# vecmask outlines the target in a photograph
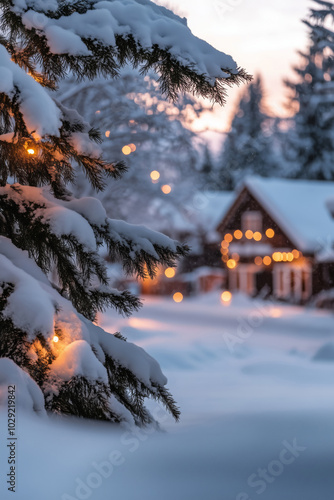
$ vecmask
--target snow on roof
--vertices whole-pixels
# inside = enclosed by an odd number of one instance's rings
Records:
[[[198,199],[196,204],[198,205],[197,209],[199,212],[199,218],[202,222],[202,224],[208,232],[214,230],[225,215],[227,211],[235,197],[235,193],[227,191],[205,191],[200,194],[200,199]]]
[[[334,182],[281,179],[272,178],[268,179],[253,176],[247,178],[243,184],[265,209],[272,218],[302,252],[314,252],[333,245],[334,241],[334,220],[328,208],[328,200],[334,196]]]

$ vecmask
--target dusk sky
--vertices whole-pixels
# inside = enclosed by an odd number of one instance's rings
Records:
[[[307,14],[309,9],[314,3],[308,0],[249,0],[161,0],[156,3],[167,6],[179,14],[187,18],[189,26],[195,35],[206,40],[218,49],[231,55],[237,61],[238,65],[244,68],[253,75],[260,73],[263,77],[264,88],[266,96],[266,103],[273,114],[284,116],[287,112],[283,109],[287,93],[282,82],[283,78],[292,76],[291,66],[301,61],[296,50],[304,50],[307,45],[307,28],[301,21]],[[211,116],[205,125],[216,129],[227,130],[236,101],[243,86],[238,89],[229,91],[228,104],[221,110],[215,105],[215,120]]]

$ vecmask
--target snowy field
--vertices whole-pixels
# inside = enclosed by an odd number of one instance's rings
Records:
[[[231,304],[223,305],[217,292],[177,304],[168,299],[145,298],[145,307],[131,319],[125,319],[109,314],[100,318],[100,324],[111,331],[120,330],[128,339],[143,347],[159,361],[169,381],[168,386],[182,410],[181,421],[176,425],[155,402],[149,406],[164,431],[127,429],[107,424],[88,423],[71,419],[53,419],[29,418],[23,414],[18,414],[18,473],[16,494],[8,492],[6,482],[8,448],[5,441],[6,415],[2,412],[0,422],[0,499],[68,500],[79,499],[106,500],[255,500],[332,500],[334,489],[333,461],[334,457],[334,317],[332,313],[234,297]]]

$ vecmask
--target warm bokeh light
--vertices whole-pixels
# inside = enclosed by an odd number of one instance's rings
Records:
[[[256,256],[258,257],[255,257],[254,261],[257,266],[263,265],[262,264],[263,260],[262,259],[260,256]]]
[[[257,231],[258,232],[254,232],[253,237],[255,241],[260,241],[262,239],[262,235],[261,233]]]
[[[288,260],[287,255],[289,255],[285,252],[282,253],[282,258],[283,262],[286,262]]]
[[[96,114],[100,114],[101,112],[102,111],[98,110],[94,113]]]
[[[169,267],[165,271],[165,273],[164,273],[167,278],[173,278],[175,275],[175,271],[174,269]]]
[[[234,237],[239,240],[240,239],[243,237],[243,234],[241,230],[236,230],[234,233]]]
[[[282,316],[282,313],[280,309],[278,308],[272,308],[270,312],[271,317],[276,318],[278,318]]]
[[[228,291],[224,291],[221,295],[221,300],[222,302],[227,303],[231,301],[232,297],[232,293]]]
[[[59,338],[56,334],[53,338],[53,342],[57,343],[59,340]]]
[[[224,239],[221,243],[221,248],[224,249],[228,249],[229,245],[230,244],[226,241]]]
[[[150,176],[153,181],[157,181],[160,177],[160,173],[157,171],[155,170],[151,172],[150,175]]]
[[[270,256],[265,256],[263,259],[263,264],[267,266],[269,266],[272,262],[272,260]]]
[[[295,248],[292,252],[293,257],[296,259],[298,259],[300,256],[300,252],[297,250]]]
[[[231,257],[237,262],[241,259],[240,258],[239,254],[235,253],[233,253]]]
[[[132,150],[131,152],[131,149],[129,145],[127,145],[122,148],[122,152],[124,155],[128,155],[131,154]]]
[[[293,253],[291,252],[290,251],[287,255],[287,260],[290,262],[292,262],[294,259]]]
[[[246,238],[248,239],[252,239],[253,237],[253,231],[249,230],[248,229],[245,233]]]
[[[173,295],[173,300],[178,303],[182,302],[183,298],[183,294],[179,292],[178,292]]]
[[[233,259],[229,259],[227,262],[227,266],[229,269],[233,269],[235,268],[237,264],[235,260]]]
[[[110,130],[107,130],[105,133],[105,135],[107,138],[110,137],[110,132],[111,134]]]
[[[162,192],[165,194],[169,194],[171,191],[171,186],[169,185],[163,185],[161,188]]]
[[[131,143],[130,142],[129,146],[131,150],[131,152],[135,152],[137,148],[136,148],[135,144]]]
[[[276,262],[280,262],[283,258],[281,253],[279,252],[274,252],[272,256],[273,260]]]
[[[266,231],[266,236],[269,238],[273,238],[275,235],[275,233],[273,229],[272,228],[268,228]]]
[[[35,154],[35,150],[33,148],[29,148],[28,150],[27,148],[27,153],[31,155],[34,155]]]
[[[225,233],[224,240],[228,243],[232,242],[233,238],[233,236],[229,233],[227,233],[226,235]]]

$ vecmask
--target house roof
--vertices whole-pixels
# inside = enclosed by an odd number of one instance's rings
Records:
[[[219,223],[223,218],[227,212],[235,197],[235,193],[231,191],[205,191],[201,193],[201,201],[198,207],[199,212],[199,217],[203,226],[209,231],[212,231],[216,229]]]
[[[333,199],[334,193],[334,182],[265,178],[255,177],[247,177],[240,190],[246,187],[289,238],[301,251],[313,253],[333,246],[334,240],[334,219],[328,206],[328,200]]]

